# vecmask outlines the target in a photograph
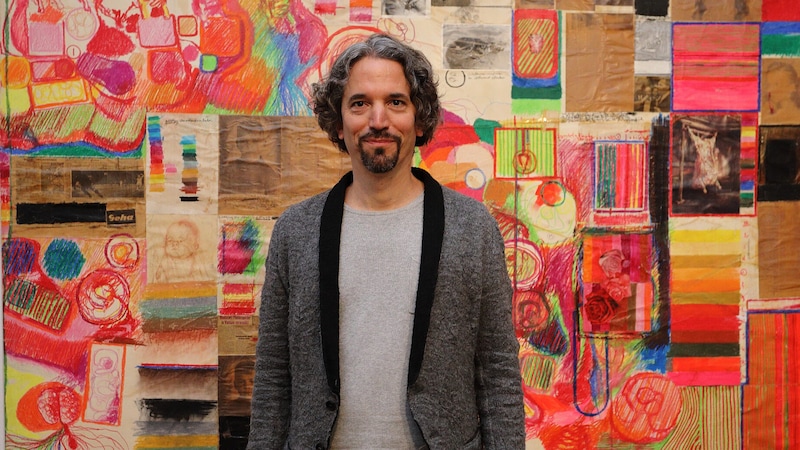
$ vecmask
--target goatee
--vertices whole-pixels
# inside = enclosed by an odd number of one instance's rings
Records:
[[[399,160],[399,154],[401,142],[399,138],[383,133],[370,133],[359,138],[359,149],[362,163],[366,169],[372,173],[380,174],[389,172],[395,168]],[[394,154],[390,154],[386,147],[375,147],[371,153],[364,150],[363,140],[371,138],[385,138],[387,137],[393,139],[396,145]]]

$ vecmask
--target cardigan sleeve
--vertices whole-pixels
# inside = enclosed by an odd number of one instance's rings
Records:
[[[270,243],[266,264],[266,274],[262,292],[259,320],[258,339],[256,349],[256,361],[248,449],[283,449],[288,436],[290,419],[291,381],[289,365],[288,322],[289,309],[288,304],[289,296],[286,235],[282,231],[288,225],[279,219],[274,228]]]
[[[491,219],[492,225],[486,227],[487,231],[483,243],[483,256],[484,266],[482,284],[478,344],[476,358],[476,386],[482,439],[485,450],[500,449],[523,449],[525,445],[525,422],[521,378],[518,355],[519,345],[514,332],[512,317],[512,300],[513,292],[506,265],[504,243],[495,221]]]

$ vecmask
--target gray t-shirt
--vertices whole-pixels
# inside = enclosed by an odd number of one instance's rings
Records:
[[[411,203],[396,210],[375,212],[355,210],[345,206],[341,233],[339,283],[340,296],[339,343],[341,402],[332,441],[333,449],[416,449],[424,447],[424,440],[408,409],[406,394],[409,356],[421,255],[423,215],[423,194]]]

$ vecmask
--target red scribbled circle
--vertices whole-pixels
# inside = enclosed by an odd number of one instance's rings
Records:
[[[117,268],[123,268],[128,269],[136,266],[140,258],[140,250],[137,241],[131,235],[125,234],[119,234],[111,237],[105,247],[105,253],[107,261],[113,266]]]
[[[544,259],[538,248],[533,242],[522,239],[505,241],[505,246],[506,262],[509,275],[514,282],[515,289],[524,291],[533,288],[539,282],[544,270]]]
[[[537,193],[540,202],[548,206],[554,207],[562,205],[566,199],[566,190],[559,180],[547,180],[537,189]]]
[[[65,425],[69,425],[75,422],[80,416],[81,397],[75,390],[59,382],[46,382],[35,386],[26,392],[19,401],[17,411],[17,417],[22,425],[28,429],[35,432],[60,429]]]
[[[514,296],[514,322],[518,337],[525,337],[535,330],[543,329],[548,321],[550,313],[550,309],[546,299],[542,293],[537,291],[515,291]]]
[[[77,289],[77,302],[81,315],[87,322],[99,325],[106,325],[115,323],[125,318],[128,313],[128,304],[130,296],[129,286],[126,280],[116,272],[109,270],[97,270],[87,275],[80,283]]]
[[[667,377],[656,373],[646,372],[634,375],[627,380],[621,390],[612,402],[612,422],[617,432],[630,442],[641,443],[649,443],[658,442],[666,438],[675,426],[682,407],[682,400],[679,388]]]

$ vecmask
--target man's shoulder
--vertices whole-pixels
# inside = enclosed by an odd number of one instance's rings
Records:
[[[312,223],[320,219],[324,205],[330,190],[325,191],[291,205],[279,216],[277,227],[279,224],[284,226],[288,225],[295,226]]]
[[[476,199],[456,191],[450,188],[443,186],[442,188],[444,201],[447,215],[474,220],[479,219],[483,220],[488,219],[493,219],[488,209],[483,203]]]

